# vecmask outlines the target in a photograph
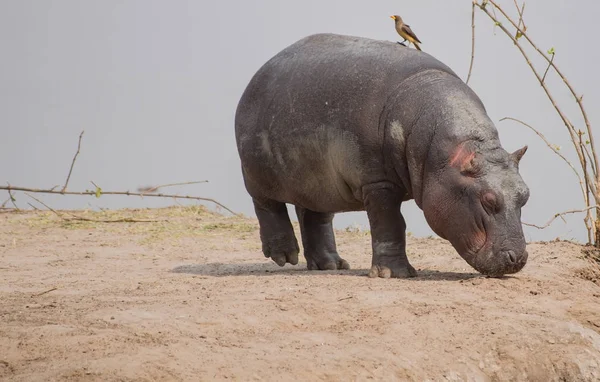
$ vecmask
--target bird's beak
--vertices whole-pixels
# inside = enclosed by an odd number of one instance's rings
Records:
[[[394,20],[396,19],[396,17],[392,15],[392,16],[389,17]]]

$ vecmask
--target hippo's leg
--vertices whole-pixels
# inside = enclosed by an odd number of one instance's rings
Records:
[[[295,207],[300,226],[304,253],[307,263],[308,270],[323,270],[350,269],[348,262],[340,257],[337,252],[335,238],[332,223],[334,213],[320,213],[299,207]]]
[[[284,266],[286,262],[296,266],[298,259],[299,248],[288,213],[285,203],[269,200],[261,201],[253,199],[256,214],[259,222],[260,230],[260,236],[262,244],[262,249],[265,257],[269,257],[280,266]]]
[[[380,277],[387,278],[392,277],[403,278],[416,276],[416,271],[410,264],[406,255],[406,224],[400,210],[403,193],[394,184],[384,182],[368,185],[363,188],[364,199],[371,230],[373,255],[372,260],[372,267],[369,273],[369,277]]]

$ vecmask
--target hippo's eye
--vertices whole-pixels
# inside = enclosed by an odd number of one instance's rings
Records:
[[[495,214],[501,211],[502,205],[502,198],[497,196],[493,191],[487,191],[483,193],[481,198],[482,204],[486,211],[490,214]]]

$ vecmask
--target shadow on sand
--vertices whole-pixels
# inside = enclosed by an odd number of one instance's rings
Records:
[[[283,267],[280,267],[275,264],[263,263],[232,264],[228,263],[208,263],[206,264],[191,264],[178,266],[171,270],[174,273],[179,273],[217,277],[230,276],[269,276],[282,275],[305,276],[317,277],[324,275],[349,276],[367,277],[368,269],[335,270],[329,271],[309,271],[304,263],[294,266],[287,264]],[[417,277],[408,279],[416,281],[428,281],[437,280],[456,281],[480,278],[485,278],[486,276],[476,273],[442,272],[434,270],[420,269]]]

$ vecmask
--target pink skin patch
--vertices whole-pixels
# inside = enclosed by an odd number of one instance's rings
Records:
[[[484,246],[487,238],[485,232],[481,231],[478,231],[474,233],[473,240],[473,245],[478,251],[482,249]]]
[[[464,144],[460,144],[457,148],[453,155],[451,155],[449,162],[450,166],[460,165],[460,167],[464,167],[466,165],[475,157],[475,153],[465,148]]]

